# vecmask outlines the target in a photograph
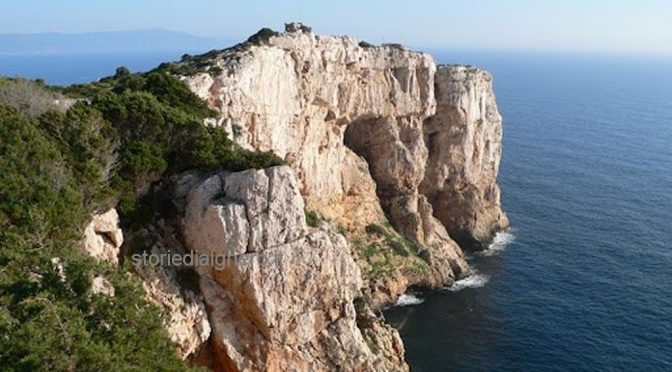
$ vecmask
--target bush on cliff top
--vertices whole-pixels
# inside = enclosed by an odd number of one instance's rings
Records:
[[[282,164],[282,160],[271,153],[247,151],[234,144],[221,127],[205,127],[203,120],[216,114],[198,97],[176,78],[164,72],[156,71],[145,74],[128,74],[122,70],[113,77],[104,79],[97,83],[75,86],[65,89],[66,93],[87,96],[91,104],[116,131],[119,144],[119,172],[113,183],[121,195],[120,212],[127,213],[135,208],[135,198],[146,191],[150,184],[161,178],[166,172],[175,173],[194,168],[203,169],[223,168],[233,170],[241,170],[249,168],[262,168]]]
[[[271,37],[275,37],[280,35],[280,33],[269,28],[262,28],[256,33],[248,38],[247,42],[252,44],[259,45],[267,43]]]
[[[251,167],[260,168],[279,164],[282,160],[270,153],[259,153],[242,150],[229,140],[222,129],[203,126],[203,119],[213,114],[204,103],[175,78],[162,72],[134,75],[120,68],[115,76],[95,83],[61,89],[61,93],[78,96],[81,100],[66,111],[49,110],[36,112],[11,100],[0,101],[0,366],[5,370],[183,370],[187,368],[174,353],[174,347],[162,326],[159,309],[145,301],[139,281],[129,267],[113,268],[83,255],[79,247],[83,229],[93,213],[118,205],[125,220],[139,211],[135,200],[145,194],[151,183],[169,174],[192,168],[208,169],[221,168],[239,170]],[[91,279],[97,275],[106,275],[117,290],[113,298],[90,293]],[[52,94],[53,90],[38,86],[40,94]],[[0,90],[12,81],[0,80]]]

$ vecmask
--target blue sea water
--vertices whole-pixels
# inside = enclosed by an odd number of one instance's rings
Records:
[[[510,233],[499,235],[497,245],[484,254],[472,254],[471,263],[478,273],[448,290],[422,295],[424,303],[394,308],[385,313],[386,319],[399,329],[406,346],[407,359],[413,371],[548,370],[672,370],[672,60],[639,57],[554,55],[509,53],[436,52],[437,60],[444,63],[469,63],[488,69],[493,75],[499,107],[504,119],[504,147],[500,173],[503,205],[513,223]],[[125,65],[134,71],[147,70],[164,61],[180,58],[178,54],[0,57],[0,74],[43,78],[54,85],[90,81],[113,73],[116,66]]]
[[[640,370],[653,371],[672,370],[672,61],[630,57],[454,53],[438,53],[440,62],[467,62],[492,71],[500,111],[504,119],[503,157],[499,176],[504,207],[511,220],[511,232],[499,236],[495,249],[470,259],[479,274],[459,283],[453,290],[424,295],[423,304],[395,308],[385,313],[387,320],[396,326],[405,342],[408,362],[414,371],[528,370]]]
[[[103,77],[114,75],[116,68],[120,66],[125,66],[133,72],[146,71],[156,67],[163,62],[179,60],[184,51],[167,51],[163,52],[104,54],[42,54],[0,55],[0,76],[21,77],[33,79],[42,79],[51,85],[67,85],[95,81]],[[187,51],[191,53],[205,52],[205,50]]]

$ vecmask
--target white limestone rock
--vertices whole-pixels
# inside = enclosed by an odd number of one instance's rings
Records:
[[[324,229],[311,229],[306,225],[302,198],[293,172],[287,165],[267,169],[215,175],[204,180],[188,193],[183,224],[188,248],[202,254],[223,253],[232,257],[224,267],[199,267],[200,285],[210,317],[216,366],[238,370],[334,370],[341,368],[356,370],[407,370],[403,358],[403,347],[399,342],[396,348],[375,354],[366,341],[374,336],[386,340],[398,340],[396,331],[378,324],[380,335],[364,334],[357,324],[354,302],[364,285],[360,270],[351,255],[348,243],[342,235],[332,231],[325,225]],[[244,205],[249,231],[249,244],[245,252],[235,252],[227,247],[231,235],[239,236],[237,231],[221,214],[207,213],[214,208],[226,208],[231,205]]]
[[[465,247],[485,248],[496,232],[507,227],[509,222],[501,208],[499,187],[496,181],[501,157],[502,119],[498,111],[492,86],[491,74],[477,68],[461,66],[439,66],[436,77],[436,92],[438,107],[436,114],[425,122],[424,133],[428,140],[429,155],[424,179],[420,189],[434,207],[435,214],[453,238]]]
[[[106,261],[116,266],[118,262],[119,249],[123,243],[123,235],[122,231],[119,227],[119,217],[115,208],[113,208],[104,213],[92,216],[92,221],[88,224],[84,231],[84,238],[82,246],[86,254],[98,259]]]
[[[264,170],[251,170],[235,173],[222,173],[212,176],[196,187],[188,194],[185,218],[185,236],[188,244],[198,252],[210,252],[231,256],[268,249],[297,239],[304,234],[307,228],[305,220],[304,204],[291,169],[285,165]]]

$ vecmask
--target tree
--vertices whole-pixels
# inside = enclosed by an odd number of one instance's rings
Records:
[[[130,75],[130,73],[129,69],[123,66],[121,66],[116,69],[114,77],[118,79],[121,78],[126,77]]]
[[[50,109],[57,109],[65,111],[68,103],[63,96],[46,88],[41,84],[28,80],[27,79],[4,79],[0,85],[0,104],[4,104],[15,108],[19,110],[30,117],[36,117]]]

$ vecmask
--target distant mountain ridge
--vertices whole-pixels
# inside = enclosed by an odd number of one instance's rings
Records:
[[[217,48],[223,48],[233,44],[229,39],[194,36],[186,33],[159,29],[143,29],[145,30],[99,32],[77,33],[14,33],[0,34],[0,55],[51,54],[83,54],[145,52],[185,50],[205,50]]]

